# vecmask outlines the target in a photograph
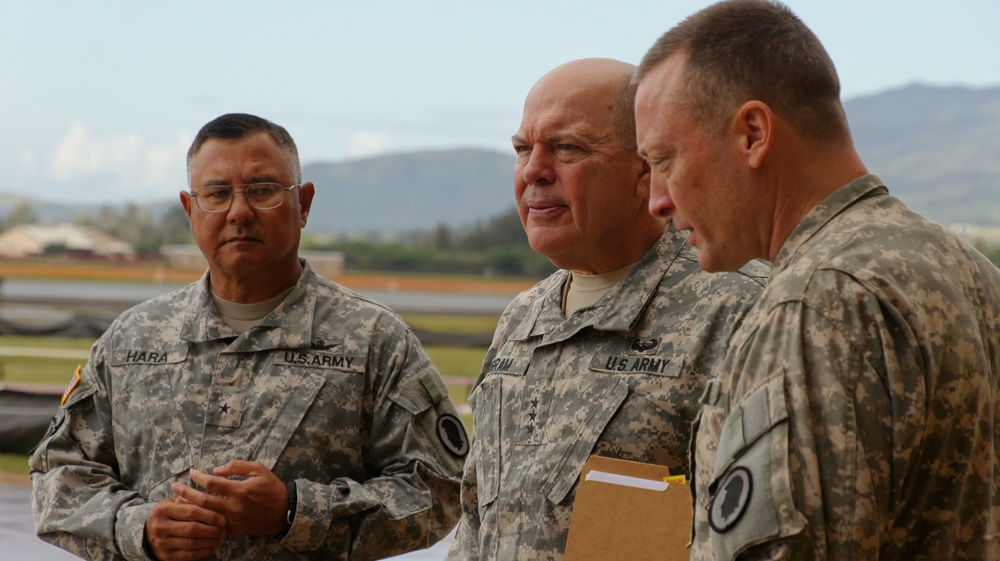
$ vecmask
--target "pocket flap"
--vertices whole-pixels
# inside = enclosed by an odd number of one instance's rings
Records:
[[[722,429],[714,473],[720,474],[762,435],[768,432],[775,426],[788,419],[784,389],[784,376],[780,373],[745,397],[728,416]]]
[[[542,490],[548,499],[555,504],[559,504],[577,483],[584,464],[590,456],[598,440],[610,421],[630,392],[629,385],[619,377],[602,377],[597,380],[606,380],[607,387],[594,402],[584,421],[580,424],[577,434],[550,475]]]
[[[273,471],[279,457],[286,448],[293,435],[312,405],[325,382],[324,377],[316,374],[311,374],[303,376],[290,391],[279,415],[274,418],[258,448],[251,456],[268,468]]]
[[[448,397],[448,389],[438,374],[433,371],[425,371],[418,375],[411,377],[397,386],[390,395],[390,399],[414,415],[424,412]]]

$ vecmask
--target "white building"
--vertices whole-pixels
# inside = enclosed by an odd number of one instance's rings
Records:
[[[131,244],[93,228],[70,224],[49,225],[23,224],[14,227],[0,234],[0,257],[9,258],[26,258],[43,256],[55,248],[71,256],[124,260],[135,258],[135,252]]]

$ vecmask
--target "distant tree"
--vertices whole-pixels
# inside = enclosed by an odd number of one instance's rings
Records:
[[[457,244],[461,248],[471,250],[480,250],[521,245],[527,246],[527,239],[521,221],[515,208],[489,220],[487,224],[477,223],[469,234],[460,240]]]
[[[531,250],[515,208],[484,223],[478,223],[470,228],[460,229],[439,225],[431,230],[410,232],[400,241],[387,242],[372,238],[331,239],[305,235],[302,245],[303,249],[339,251],[344,253],[346,269],[357,271],[379,271],[542,278],[556,269],[547,259]]]
[[[101,206],[96,219],[87,214],[77,219],[76,224],[94,227],[111,235],[129,242],[138,255],[145,257],[152,257],[160,255],[163,244],[189,244],[193,242],[187,217],[182,207],[178,205],[171,207],[157,222],[149,211],[144,211],[137,205],[131,203],[124,206],[122,213],[110,206]]]
[[[160,225],[160,229],[162,233],[162,244],[189,244],[193,243],[193,239],[190,228],[190,224],[183,208],[179,205],[175,205],[161,218]]]
[[[494,270],[495,274],[509,276],[524,276],[526,268],[524,256],[522,252],[518,252],[514,247],[497,251],[494,257],[493,262]]]
[[[558,269],[544,256],[533,251],[526,244],[522,246],[510,247],[494,251],[492,261],[496,268],[496,273],[500,275],[536,278],[544,278]]]
[[[85,216],[82,222],[78,221],[79,225],[90,225],[106,233],[117,236],[119,231],[121,230],[122,218],[113,206],[103,205],[99,208],[97,217],[95,218],[89,215]]]
[[[453,237],[451,229],[446,224],[439,224],[434,231],[434,240],[433,247],[439,250],[450,250],[453,246]]]
[[[139,257],[152,257],[158,255],[163,242],[163,231],[148,211],[142,211],[140,207],[134,203],[128,203],[121,214],[111,207],[106,206],[101,208],[99,212],[99,218],[95,226],[105,232],[120,239],[128,241]]]
[[[973,245],[993,263],[999,267],[1000,267],[1000,243],[994,242],[989,242],[982,240],[974,240]]]
[[[38,217],[31,207],[29,203],[22,201],[15,206],[8,215],[6,219],[6,226],[9,228],[24,224],[33,224],[38,222]]]
[[[43,250],[43,254],[51,256],[54,255],[63,255],[67,253],[69,248],[65,243],[59,242],[57,243],[50,243],[45,246]]]

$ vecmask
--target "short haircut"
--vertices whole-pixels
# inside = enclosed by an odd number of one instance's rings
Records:
[[[301,168],[297,148],[293,139],[285,128],[266,119],[245,113],[229,113],[218,117],[203,126],[196,135],[187,153],[187,167],[189,179],[191,174],[192,164],[198,152],[204,143],[211,139],[238,140],[260,133],[268,133],[283,150],[286,154],[289,165],[293,172],[293,179],[295,183],[301,183]]]
[[[637,83],[631,79],[631,74],[627,74],[623,78],[619,89],[614,98],[612,108],[612,117],[614,130],[619,141],[621,149],[629,153],[637,152],[636,123],[634,115]]]
[[[783,3],[766,0],[726,0],[710,6],[689,17],[660,37],[643,58],[636,75],[637,82],[670,56],[678,53],[686,56],[683,92],[678,102],[691,111],[701,124],[711,131],[719,132],[730,117],[745,101],[758,100],[765,103],[800,134],[821,141],[849,138],[848,124],[840,99],[840,84],[834,64],[816,35]]]

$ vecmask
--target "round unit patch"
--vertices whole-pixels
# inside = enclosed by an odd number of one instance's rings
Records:
[[[730,530],[739,522],[749,506],[753,485],[752,474],[747,468],[740,466],[731,470],[718,487],[709,508],[709,524],[717,533],[724,533]]]
[[[453,454],[460,457],[464,457],[469,452],[469,441],[466,432],[462,423],[457,417],[451,414],[442,414],[437,421],[437,432],[439,439],[446,449]]]

